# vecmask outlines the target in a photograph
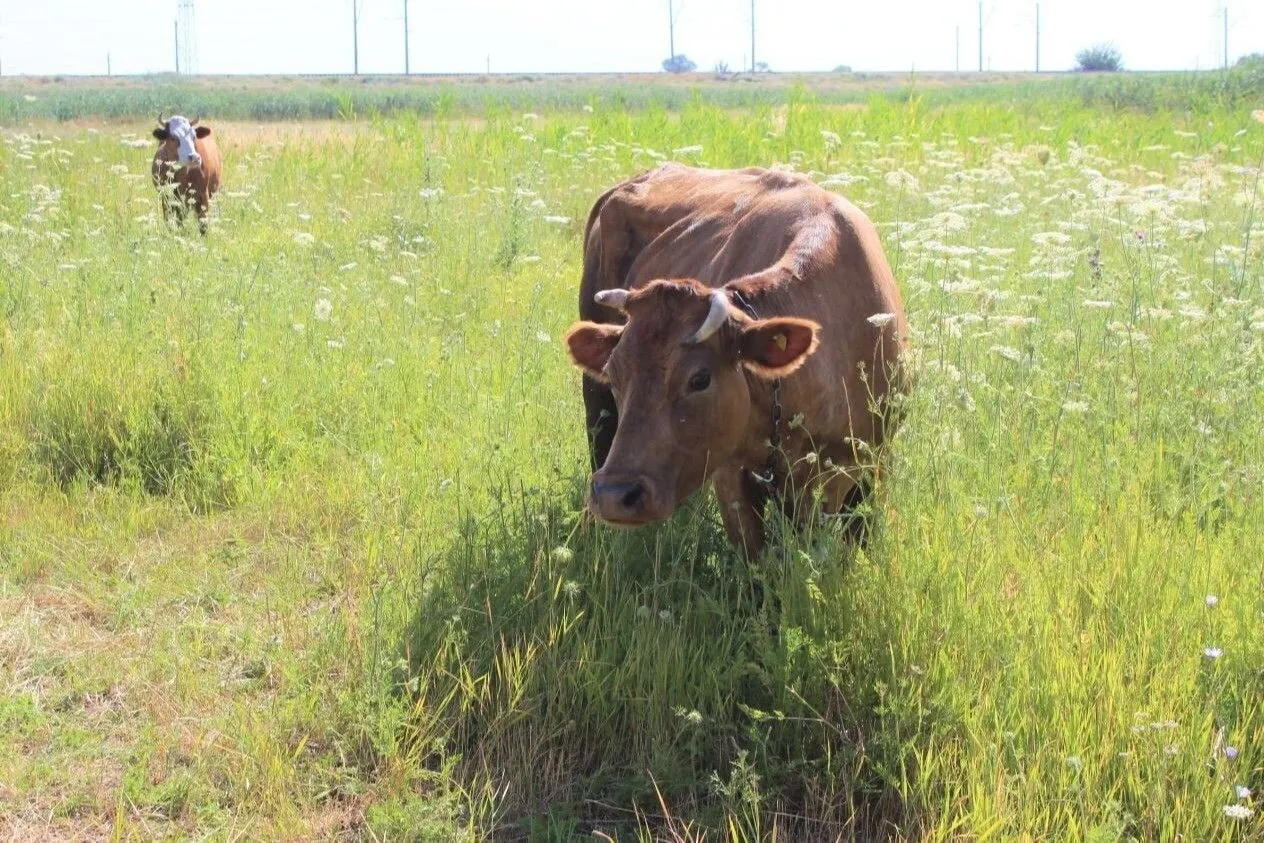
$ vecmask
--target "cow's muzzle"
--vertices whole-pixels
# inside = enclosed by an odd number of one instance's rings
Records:
[[[609,475],[599,471],[593,475],[590,487],[589,508],[592,513],[604,521],[619,526],[637,526],[664,518],[668,513],[662,512],[652,486],[645,478],[632,475]]]

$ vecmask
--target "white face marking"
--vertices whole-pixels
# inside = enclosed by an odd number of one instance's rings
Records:
[[[200,158],[195,147],[195,129],[185,117],[176,115],[170,118],[167,124],[167,130],[171,138],[175,139],[178,144],[178,161],[181,166],[200,164]]]

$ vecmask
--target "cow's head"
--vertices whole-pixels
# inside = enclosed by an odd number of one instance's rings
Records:
[[[606,462],[592,475],[589,507],[601,519],[618,525],[633,526],[667,518],[684,498],[699,488],[715,468],[727,462],[741,446],[751,421],[750,375],[767,380],[791,374],[816,349],[819,324],[798,318],[751,319],[731,305],[728,290],[709,288],[694,280],[673,281],[659,280],[633,292],[616,288],[596,294],[598,303],[624,311],[628,320],[625,326],[580,322],[565,335],[572,360],[589,376],[611,387],[618,411],[616,433]]]
[[[195,138],[205,138],[211,134],[211,129],[206,126],[198,126],[200,117],[190,121],[183,116],[175,115],[165,120],[160,114],[158,119],[159,125],[153,131],[153,136],[163,144],[173,145],[176,152],[175,161],[180,166],[197,167],[201,165],[201,157],[196,148]]]

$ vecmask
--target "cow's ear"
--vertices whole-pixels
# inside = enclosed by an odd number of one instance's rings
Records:
[[[766,378],[784,377],[792,373],[817,349],[820,325],[808,320],[786,317],[757,321],[742,327],[739,343],[739,356],[743,365],[757,375]]]
[[[573,362],[582,369],[591,377],[603,383],[609,380],[603,371],[622,334],[623,326],[584,322],[580,322],[573,326],[566,334],[564,338]]]
[[[170,137],[169,133],[165,127],[156,127],[152,133],[154,138],[160,141],[165,141]]]
[[[210,136],[212,132],[210,128],[206,126],[197,126],[195,130],[196,137],[200,139]]]

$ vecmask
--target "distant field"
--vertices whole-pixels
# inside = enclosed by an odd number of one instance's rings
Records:
[[[284,76],[0,77],[0,123],[42,118],[69,120],[84,118],[130,119],[173,110],[205,114],[220,119],[278,120],[295,119],[346,119],[403,112],[443,117],[482,115],[506,110],[573,111],[586,107],[680,110],[696,100],[734,109],[776,106],[806,99],[823,104],[858,104],[873,98],[917,99],[930,106],[962,101],[987,101],[1028,111],[1034,104],[1056,98],[1118,109],[1197,111],[1258,103],[1264,95],[1264,66],[1256,62],[1227,72],[1090,74],[1060,73],[928,73],[708,74],[536,74],[377,76]]]
[[[1264,769],[1264,131],[1252,75],[989,80],[987,89],[923,77],[762,79],[392,79],[0,80],[0,839],[690,840],[1264,840]],[[875,538],[857,552],[828,527],[803,535],[781,532],[757,564],[734,558],[705,495],[660,527],[616,533],[581,517],[586,467],[579,380],[559,340],[575,317],[583,218],[602,189],[668,158],[721,167],[757,164],[794,169],[849,197],[876,220],[908,306],[918,383],[875,506]],[[163,227],[148,172],[156,110],[207,110],[227,168],[208,238]]]

